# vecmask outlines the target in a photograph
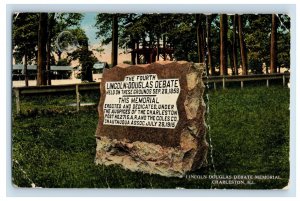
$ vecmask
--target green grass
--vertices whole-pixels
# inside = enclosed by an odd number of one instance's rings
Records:
[[[209,92],[209,102],[210,112],[209,116],[210,134],[212,142],[214,165],[209,154],[208,159],[208,166],[194,172],[189,173],[189,175],[268,175],[281,176],[279,180],[255,180],[255,185],[221,185],[211,184],[211,180],[206,179],[168,178],[156,175],[126,171],[117,166],[96,166],[94,162],[96,142],[94,137],[98,119],[96,107],[90,107],[77,113],[66,111],[76,109],[63,106],[73,101],[75,97],[68,95],[54,98],[41,96],[28,98],[21,104],[22,112],[20,116],[13,115],[13,129],[12,134],[13,142],[13,183],[21,187],[30,187],[31,179],[38,187],[106,188],[174,188],[178,187],[187,188],[199,188],[203,189],[212,188],[246,188],[263,189],[282,188],[288,184],[289,171],[289,89],[278,86],[268,88],[264,87],[256,87],[240,89],[228,89]],[[94,94],[85,98],[87,102],[97,102],[99,97]],[[39,112],[41,108],[49,111],[44,113]],[[36,108],[36,112],[32,112],[32,107]],[[59,110],[64,112],[50,112]]]
[[[218,174],[265,175],[279,175],[282,179],[273,181],[267,180],[257,181],[257,185],[250,186],[250,188],[281,188],[286,185],[289,177],[289,89],[280,87],[255,87],[242,90],[238,89],[232,89],[214,92],[210,94],[210,107],[211,111],[210,118],[211,135],[214,152],[215,166]]]

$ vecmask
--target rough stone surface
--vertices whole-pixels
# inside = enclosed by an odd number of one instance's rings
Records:
[[[111,165],[116,164],[132,171],[138,171],[166,176],[172,176],[181,177],[189,171],[197,169],[206,164],[206,157],[208,148],[208,144],[205,137],[206,130],[205,117],[205,104],[203,99],[204,87],[202,80],[203,65],[184,62],[161,62],[146,65],[132,66],[126,65],[118,66],[104,72],[101,84],[101,96],[98,108],[99,116],[99,121],[96,133],[96,140],[97,144],[95,160],[96,164]],[[104,125],[103,106],[106,94],[105,85],[106,81],[123,81],[126,75],[135,75],[139,74],[157,74],[159,79],[179,78],[180,86],[181,91],[177,100],[177,107],[179,116],[179,120],[175,129],[140,127],[108,125]]]

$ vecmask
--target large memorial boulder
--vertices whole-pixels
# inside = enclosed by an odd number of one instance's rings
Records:
[[[96,142],[97,144],[95,162],[97,164],[110,165],[117,164],[132,171],[138,171],[166,176],[172,176],[181,177],[189,171],[195,170],[201,167],[207,163],[206,159],[208,148],[208,144],[206,140],[205,105],[203,98],[204,89],[204,85],[202,81],[203,65],[186,62],[161,62],[144,65],[120,65],[108,70],[104,71],[100,89],[101,93],[100,103],[98,107],[99,117],[99,121],[96,133]]]

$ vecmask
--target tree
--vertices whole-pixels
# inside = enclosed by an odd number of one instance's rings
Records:
[[[113,15],[112,18],[112,47],[111,58],[111,62],[112,66],[116,66],[118,63],[118,17],[117,15]]]
[[[47,34],[47,56],[46,75],[47,85],[51,85],[51,77],[50,73],[51,59],[52,58],[51,53],[55,51],[56,51],[57,54],[60,61],[61,57],[61,50],[60,50],[54,45],[55,41],[55,36],[59,35],[60,33],[70,27],[78,26],[81,20],[83,15],[79,13],[49,13],[48,16],[48,25],[47,29],[48,33]]]
[[[28,73],[27,68],[28,62],[31,62],[36,56],[36,51],[35,49],[37,45],[37,37],[38,23],[35,23],[38,21],[38,17],[39,17],[37,13],[16,13],[13,15],[12,38],[13,56],[14,56],[16,63],[21,63],[23,59],[24,68],[25,82],[25,86],[28,86]]]
[[[93,80],[93,74],[92,70],[94,65],[97,60],[92,51],[88,49],[88,39],[84,31],[80,28],[76,28],[76,29],[69,30],[77,39],[79,47],[74,51],[70,53],[68,53],[68,59],[69,61],[78,59],[80,64],[81,64],[82,69],[81,70],[81,80],[85,82],[92,82]]]
[[[96,16],[96,22],[95,27],[98,28],[98,32],[96,33],[97,37],[101,39],[101,43],[105,45],[110,44],[108,43],[112,42],[112,48],[111,57],[112,55],[111,65],[113,66],[117,65],[118,51],[119,43],[118,36],[121,35],[124,30],[124,21],[129,14],[115,14],[101,13]]]
[[[233,57],[232,55],[233,61],[233,70],[234,68],[233,74],[238,75],[238,65],[237,58],[238,60],[237,49],[237,43],[238,41],[237,36],[237,32],[236,28],[237,28],[238,15],[236,14],[234,15],[233,16],[233,31],[232,48],[232,53]]]
[[[156,47],[156,52],[151,52],[157,55],[155,59],[153,55],[149,55],[149,58],[143,60],[158,60],[161,53],[160,47],[160,43],[161,37],[163,40],[163,47],[166,47],[166,36],[164,31],[165,29],[163,26],[166,19],[169,15],[165,14],[144,14],[140,15],[129,15],[125,17],[124,26],[124,31],[122,32],[122,36],[123,40],[120,40],[120,45],[133,49],[139,49],[140,42],[144,48],[153,48],[154,51]],[[135,59],[135,54],[133,54],[132,60]],[[138,55],[138,63],[141,57]],[[165,51],[163,58],[166,59]]]
[[[248,65],[248,69],[255,73],[262,73],[262,65],[269,66],[270,58],[270,43],[271,21],[271,15],[266,15],[262,14],[256,15],[251,14],[247,15],[243,15],[242,18],[244,36],[244,40],[246,44],[247,51]],[[268,73],[267,69],[266,70]]]
[[[206,27],[207,43],[207,58],[208,68],[210,69],[211,75],[214,75],[215,73],[215,69],[213,65],[212,64],[212,58],[211,41],[211,20],[212,16],[206,15]]]
[[[201,24],[200,15],[201,14],[197,14],[195,15],[196,21],[196,25],[197,39],[198,61],[199,63],[203,63],[204,62],[204,58],[202,52],[203,47],[203,43],[202,30],[203,29]]]
[[[227,15],[225,14],[221,14],[220,19],[220,75],[227,75],[227,34],[228,28]]]
[[[75,59],[78,58],[80,63],[82,67],[81,72],[81,80],[84,82],[93,82],[93,71],[92,73],[93,66],[97,60],[93,54],[93,52],[89,50],[87,46],[82,46],[82,47],[75,51],[74,53],[74,57]]]
[[[38,50],[37,69],[37,86],[44,85],[46,85],[47,84],[46,79],[46,75],[45,70],[46,72],[46,52],[47,34],[48,18],[48,14],[46,13],[40,13],[39,15],[39,19],[38,38]]]
[[[248,67],[254,72],[262,72],[262,66],[266,66],[266,73],[268,73],[268,68],[270,65],[271,60],[270,56],[271,46],[272,19],[272,15],[268,14],[261,14],[257,15],[243,15],[244,30],[245,41],[247,45],[247,52],[249,63]],[[277,54],[277,67],[282,65],[289,68],[290,63],[290,31],[289,33],[290,25],[290,19],[288,15],[282,14],[278,14],[277,17]]]
[[[196,22],[195,15],[187,14],[169,14],[162,24],[162,26],[165,30],[164,34],[167,38],[168,43],[174,48],[174,57],[178,60],[183,60],[195,62],[199,62],[198,46],[197,39],[197,26]],[[202,45],[199,45],[201,58],[202,59],[203,54],[202,53]],[[203,35],[203,31],[199,31],[199,36]]]
[[[242,65],[242,73],[243,75],[247,75],[248,71],[248,66],[247,57],[245,41],[244,42],[243,27],[242,16],[240,15],[238,15],[238,19],[239,35],[240,51],[241,55]]]
[[[49,18],[48,20],[48,24],[47,31],[48,29],[47,40],[46,48],[47,52],[47,56],[46,75],[47,85],[51,85],[51,77],[50,73],[51,67],[51,42],[52,38],[53,30],[52,31],[55,21],[55,13],[50,13],[48,14]]]
[[[277,27],[278,29],[277,16],[274,14],[272,14],[272,18],[271,35],[271,39],[270,56],[270,73],[276,73],[277,71]]]
[[[279,14],[277,15],[279,23],[278,22],[277,37],[277,62],[279,68],[282,66],[288,68],[290,68],[290,19],[288,15],[283,14]]]

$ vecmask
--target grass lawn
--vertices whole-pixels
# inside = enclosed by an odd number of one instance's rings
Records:
[[[214,165],[210,153],[208,157],[208,166],[190,173],[188,178],[169,178],[141,173],[127,171],[117,166],[96,166],[94,162],[96,142],[94,137],[98,119],[96,107],[90,107],[78,113],[73,112],[76,108],[65,105],[75,102],[75,95],[66,95],[54,98],[46,96],[32,97],[25,98],[21,106],[22,112],[20,116],[12,115],[12,130],[13,184],[22,187],[31,187],[32,181],[37,187],[60,188],[78,188],[82,187],[89,188],[170,188],[199,188],[203,189],[212,188],[245,188],[262,189],[282,188],[287,185],[289,176],[289,89],[281,86],[263,87],[256,86],[242,89],[209,90],[209,106],[210,110],[209,117],[210,133],[207,137],[211,136],[212,153]],[[238,185],[213,183],[211,179],[204,179],[210,175],[218,175],[221,181],[223,176],[246,175],[277,176],[276,179],[252,179],[251,182],[256,184]],[[82,97],[85,102],[98,102],[99,98],[97,94]]]

